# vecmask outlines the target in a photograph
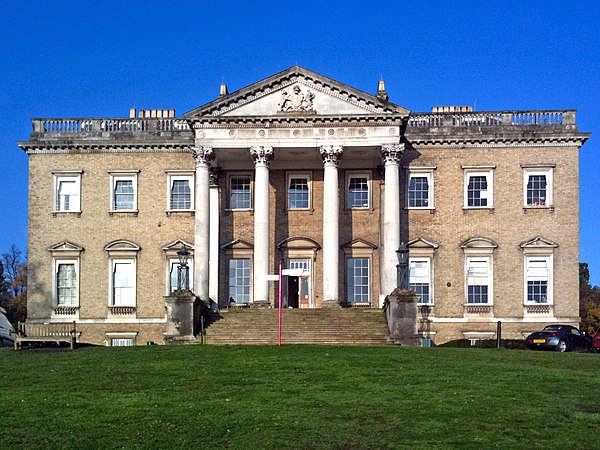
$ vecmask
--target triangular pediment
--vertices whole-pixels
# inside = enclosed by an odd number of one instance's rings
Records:
[[[223,250],[229,249],[230,250],[249,250],[253,249],[253,245],[250,243],[246,241],[240,239],[236,239],[226,244],[221,247]]]
[[[532,239],[521,244],[520,247],[525,249],[526,248],[554,248],[558,247],[558,244],[548,239],[543,238],[538,236]]]
[[[430,241],[419,237],[408,242],[408,247],[412,249],[428,248],[429,249],[437,249],[439,246],[439,244]]]
[[[346,250],[351,249],[369,249],[374,250],[378,248],[377,245],[374,244],[366,240],[359,238],[357,238],[343,245],[342,244],[342,248]]]
[[[278,116],[329,116],[352,115],[395,115],[407,118],[410,113],[408,109],[402,107],[299,66],[295,66],[227,95],[221,96],[215,100],[185,114],[186,119],[221,116]]]
[[[65,240],[53,245],[47,249],[52,253],[57,253],[74,252],[81,253],[84,249],[80,246],[74,243]]]
[[[188,250],[193,250],[194,246],[190,243],[186,241],[179,239],[177,240],[172,242],[166,245],[161,249],[166,252],[169,251],[176,251],[180,250],[183,246],[187,247]]]

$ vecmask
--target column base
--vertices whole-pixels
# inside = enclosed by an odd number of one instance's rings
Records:
[[[322,303],[321,308],[331,308],[329,309],[338,308],[342,309],[342,305],[336,300],[326,300]]]
[[[270,308],[271,306],[271,305],[268,300],[263,300],[261,301],[254,301],[251,305],[251,307],[256,308]]]

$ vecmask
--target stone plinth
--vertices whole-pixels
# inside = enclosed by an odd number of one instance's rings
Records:
[[[420,296],[409,289],[401,289],[397,288],[391,294],[386,297],[385,302],[386,319],[387,319],[390,336],[394,343],[401,345],[412,346],[420,346],[420,339],[418,335],[417,320],[417,304]]]
[[[166,331],[164,339],[165,344],[177,344],[196,343],[197,341],[194,335],[194,308],[195,296],[188,290],[175,291],[172,295],[165,297],[167,316]]]

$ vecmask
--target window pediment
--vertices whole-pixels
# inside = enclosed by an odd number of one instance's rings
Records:
[[[419,237],[408,242],[407,246],[411,249],[421,249],[419,248],[437,249],[440,245],[432,242],[423,238]]]
[[[189,251],[193,251],[194,247],[193,244],[183,240],[176,240],[162,247],[162,250],[166,252],[171,251],[178,251],[183,246],[187,247]]]
[[[548,249],[557,248],[558,244],[548,239],[539,236],[523,243],[519,245],[522,249],[535,248],[544,248]]]
[[[359,238],[358,238],[343,245],[342,244],[342,248],[345,250],[351,249],[349,250],[356,249],[367,249],[374,250],[378,248],[378,246],[366,240]]]
[[[497,243],[491,239],[483,237],[474,237],[468,239],[461,244],[461,248],[465,249],[494,249],[498,247]]]
[[[226,244],[221,247],[222,250],[250,250],[254,248],[252,244],[246,241],[240,239],[236,239]]]
[[[284,249],[307,250],[320,250],[321,246],[317,242],[312,239],[305,237],[298,236],[296,237],[290,237],[280,242],[277,246],[280,249]]]
[[[104,250],[108,252],[127,251],[132,251],[136,252],[142,249],[140,246],[133,242],[128,240],[116,240],[111,242],[104,247]]]
[[[69,253],[74,253],[78,254],[85,250],[84,248],[74,243],[65,240],[53,245],[47,249],[54,255]]]

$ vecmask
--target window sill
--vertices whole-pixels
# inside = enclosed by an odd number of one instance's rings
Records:
[[[493,214],[494,212],[494,207],[472,207],[464,206],[463,209],[463,213],[468,215],[469,211],[487,211],[489,214]]]
[[[62,216],[70,216],[81,217],[81,211],[52,211],[52,215],[53,217]]]
[[[165,212],[166,216],[170,216],[174,214],[176,215],[183,214],[189,214],[190,218],[191,217],[195,216],[195,211],[193,210],[165,210]]]
[[[548,213],[552,213],[555,211],[555,207],[553,205],[551,206],[523,206],[523,213],[525,214],[533,210],[544,210],[550,212]]]
[[[111,210],[108,212],[110,216],[115,215],[129,215],[138,216],[139,211],[137,210]]]
[[[136,307],[134,306],[110,306],[108,307],[109,313],[109,315],[114,316],[135,316],[136,312]]]
[[[553,315],[553,304],[545,303],[525,303],[524,306],[524,315]]]
[[[464,315],[492,315],[493,311],[493,304],[476,304],[470,303],[472,304],[464,304]]]

